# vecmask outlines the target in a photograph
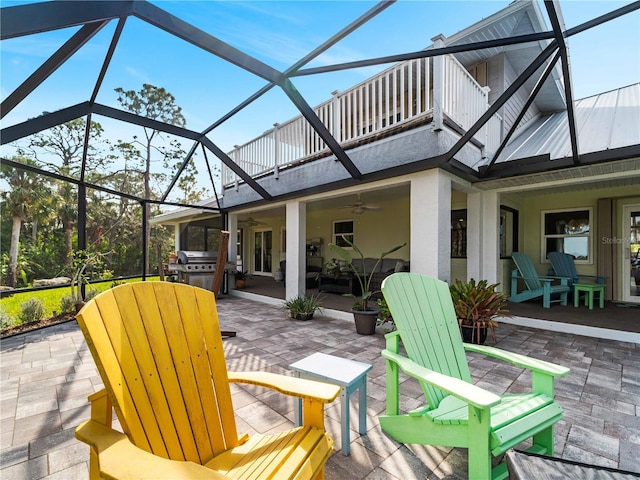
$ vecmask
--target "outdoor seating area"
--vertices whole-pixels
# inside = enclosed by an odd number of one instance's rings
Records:
[[[468,478],[467,449],[399,443],[382,432],[379,419],[386,409],[385,392],[386,384],[385,361],[381,354],[386,344],[381,329],[371,336],[356,335],[352,322],[318,315],[308,322],[290,320],[280,307],[224,295],[217,303],[221,330],[236,330],[237,336],[222,340],[229,371],[259,371],[295,376],[289,366],[317,352],[373,365],[367,376],[366,403],[366,434],[360,433],[357,422],[351,424],[349,456],[342,455],[340,401],[334,401],[325,407],[325,427],[335,443],[324,472],[327,479],[365,479]],[[49,479],[88,478],[89,448],[74,438],[74,428],[91,417],[88,396],[104,387],[79,327],[74,320],[66,323],[2,339],[2,478],[45,478]],[[497,331],[496,347],[562,365],[572,370],[568,376],[556,379],[555,398],[564,410],[564,418],[556,423],[554,439],[556,457],[568,460],[639,472],[637,461],[640,397],[640,347],[636,344],[591,338],[501,324]],[[232,398],[238,434],[273,434],[294,428],[296,407],[295,399],[251,385],[231,385]],[[468,352],[469,368],[473,383],[499,394],[521,391],[532,381],[521,367],[510,367]],[[424,397],[418,383],[401,373],[400,411],[405,412],[424,406]],[[351,401],[351,417],[357,417],[359,402]]]
[[[512,258],[516,266],[516,270],[513,270],[511,278],[511,295],[508,300],[517,303],[534,299],[541,298],[544,308],[550,308],[551,303],[559,303],[566,307],[570,290],[568,277],[547,277],[539,276],[534,266],[531,258],[526,254],[519,252],[512,252]],[[524,283],[524,288],[519,288],[519,282]]]

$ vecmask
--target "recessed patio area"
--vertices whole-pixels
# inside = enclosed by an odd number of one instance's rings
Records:
[[[581,301],[578,307],[573,307],[573,300],[569,301],[567,307],[553,302],[551,308],[543,308],[542,299],[519,303],[509,302],[508,310],[514,319],[503,319],[504,323],[514,322],[519,325],[530,326],[602,338],[640,343],[640,305],[606,301],[603,310],[597,307],[590,311]],[[285,290],[283,282],[275,282],[272,277],[252,276],[244,289],[240,291],[240,295],[253,294],[262,296],[264,300],[279,304],[285,297]],[[320,292],[316,288],[307,290],[307,295],[322,294],[322,302],[325,307],[340,312],[350,312],[354,299],[334,293]]]
[[[289,365],[315,352],[330,354],[373,364],[368,376],[367,403],[367,435],[360,435],[354,423],[351,429],[351,456],[341,455],[339,402],[335,402],[326,408],[326,425],[335,442],[335,451],[326,467],[326,479],[382,479],[467,478],[467,450],[398,444],[381,432],[377,418],[385,409],[385,364],[379,353],[384,346],[383,331],[371,336],[356,335],[352,322],[319,315],[307,322],[289,320],[278,306],[225,295],[218,303],[222,329],[237,332],[224,341],[229,370],[259,370],[290,374]],[[102,383],[76,322],[71,322],[7,338],[1,344],[2,444],[0,477],[4,479],[88,479],[88,447],[74,439],[74,427],[89,417],[88,395],[101,387]],[[640,472],[637,456],[640,444],[640,345],[503,324],[496,331],[498,347],[571,367],[570,376],[557,380],[556,397],[564,407],[564,419],[557,423],[555,435],[555,455],[562,458]],[[240,432],[273,432],[289,428],[293,425],[294,400],[255,387],[231,387]],[[469,359],[474,383],[498,393],[517,391],[531,382],[529,376],[518,368],[470,354]],[[401,410],[417,408],[423,401],[422,392],[413,380],[405,379],[401,391]],[[352,402],[353,418],[357,403]]]

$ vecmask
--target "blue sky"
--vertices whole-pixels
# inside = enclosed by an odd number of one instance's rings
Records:
[[[182,107],[190,129],[203,130],[266,83],[262,80],[134,18],[130,17],[97,99],[99,103],[116,106],[114,87],[139,90],[144,82],[165,87]],[[371,1],[292,1],[275,2],[259,1],[240,2],[230,1],[157,1],[153,3],[279,70],[285,69],[374,5]],[[431,43],[431,38],[440,33],[449,36],[507,6],[508,1],[418,1],[400,0],[309,64],[317,66],[424,49]],[[580,98],[640,81],[640,13],[637,11],[569,39],[575,97]],[[2,121],[4,126],[20,122],[46,111],[52,111],[89,99],[116,24],[111,22],[74,56]],[[74,28],[3,41],[0,45],[0,89],[3,100],[75,32]],[[267,131],[274,122],[283,122],[299,114],[279,88],[275,89],[209,135],[225,151]],[[344,90],[383,69],[387,65],[292,79],[294,84],[312,106],[329,99],[333,90]],[[565,22],[569,28],[631,2],[560,0]],[[127,139],[131,128],[100,117],[108,137]],[[24,3],[2,1],[2,7]]]

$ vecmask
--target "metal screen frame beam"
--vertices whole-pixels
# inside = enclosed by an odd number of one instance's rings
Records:
[[[377,4],[323,43],[283,72],[286,77],[294,76],[298,69],[318,56],[367,22],[397,1],[398,0],[383,0]],[[276,84],[272,83],[263,87],[228,113],[215,122],[209,127],[202,132],[208,133],[240,111],[273,88]]]
[[[89,102],[84,102],[52,113],[46,113],[40,116],[12,126],[0,130],[0,145],[6,144],[47,129],[84,116],[88,115],[91,111]]]
[[[168,202],[159,200],[147,199],[108,188],[94,183],[82,181],[78,179],[47,171],[40,168],[28,165],[5,158],[0,158],[1,162],[16,169],[20,169],[76,185],[83,185],[90,189],[125,198],[134,201],[146,201],[152,204],[172,206],[186,208],[193,208],[205,210],[213,212],[220,213],[222,209],[199,205],[189,204],[178,202]]]
[[[204,143],[216,156],[239,176],[253,189],[261,196],[265,199],[269,200],[273,197],[207,137],[198,132],[162,122],[121,110],[99,104],[95,104],[92,109],[93,113],[105,116],[128,123],[157,130],[180,137]]]
[[[201,49],[233,64],[272,83],[279,83],[283,75],[280,71],[222,41],[217,38],[148,2],[134,2],[133,13],[136,17],[181,39]]]
[[[366,67],[417,59],[434,57],[442,55],[460,53],[491,48],[496,48],[518,44],[536,42],[555,38],[552,31],[531,34],[477,42],[431,49],[427,49],[401,54],[392,55],[357,61],[347,62],[339,64],[330,65],[299,70],[290,76],[301,76],[333,72],[342,70]]]
[[[559,50],[547,65],[530,94],[508,132],[505,136],[490,162],[483,170],[482,167],[478,173],[480,178],[484,178],[491,170],[502,152],[517,129],[518,126],[522,120],[544,84],[546,80],[552,72],[560,56]]]
[[[269,193],[241,168],[223,151],[212,141],[207,136],[200,138],[200,142],[222,161],[229,168],[241,178],[257,193],[265,200],[273,200],[273,196]]]
[[[7,7],[2,8],[2,14],[0,18],[0,40],[13,38],[91,23],[131,15],[134,1],[95,1],[79,0],[73,2],[72,6],[67,2],[62,1],[58,2],[54,1]]]
[[[313,110],[304,99],[289,79],[286,79],[281,86],[283,90],[295,105],[312,127],[325,142],[329,148],[353,178],[358,180],[362,179],[362,174],[348,156],[344,150],[322,122]]]
[[[108,20],[98,22],[90,23],[84,26],[78,31],[54,53],[19,86],[3,101],[0,107],[0,118],[4,118],[9,113],[23,100],[40,85],[64,63],[83,46],[108,23]]]
[[[544,63],[553,53],[557,46],[555,39],[548,45],[516,79],[498,98],[488,109],[458,141],[449,151],[445,156],[448,163],[485,124],[513,95]]]
[[[562,67],[567,115],[573,162],[576,166],[580,163],[579,156],[579,150],[573,96],[573,90],[569,51],[565,39],[565,32],[566,28],[558,0],[545,0],[544,3],[552,25],[555,37],[561,56]]]

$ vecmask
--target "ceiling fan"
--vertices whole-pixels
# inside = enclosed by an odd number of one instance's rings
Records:
[[[254,218],[250,216],[245,219],[238,220],[238,224],[245,226],[252,227],[260,225],[268,225],[264,222],[262,222],[254,219]]]
[[[351,208],[351,213],[360,215],[366,211],[381,211],[382,207],[372,204],[368,204],[361,200],[361,195],[359,192],[357,195],[357,201],[352,204],[347,204],[342,208]]]

